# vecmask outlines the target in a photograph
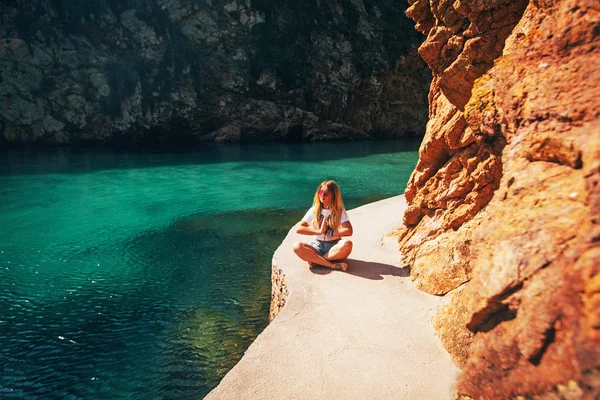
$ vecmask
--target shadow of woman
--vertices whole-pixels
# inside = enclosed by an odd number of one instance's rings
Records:
[[[349,264],[346,273],[352,275],[367,279],[376,280],[382,280],[384,275],[403,277],[410,277],[410,266],[398,267],[388,264],[348,258],[346,261]],[[325,275],[331,273],[331,269],[318,267],[320,268],[313,268],[312,272],[319,275]]]

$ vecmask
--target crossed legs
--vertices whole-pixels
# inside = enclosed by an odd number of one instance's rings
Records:
[[[346,271],[348,265],[344,262],[335,262],[335,260],[343,260],[347,258],[351,252],[353,245],[351,241],[346,239],[342,239],[325,254],[321,255],[313,247],[306,243],[302,242],[296,242],[293,246],[293,251],[303,260],[309,263],[310,268],[312,268],[313,264],[321,265],[333,269],[339,269]]]

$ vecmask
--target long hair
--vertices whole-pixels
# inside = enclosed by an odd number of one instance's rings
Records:
[[[323,205],[320,200],[318,192],[321,187],[326,186],[331,195],[330,207],[329,208],[331,212],[327,222],[328,226],[333,229],[337,229],[340,225],[343,209],[344,211],[344,205],[339,187],[335,181],[331,180],[326,180],[318,186],[314,196],[313,205],[314,209],[313,216],[313,228],[318,229],[319,227]]]

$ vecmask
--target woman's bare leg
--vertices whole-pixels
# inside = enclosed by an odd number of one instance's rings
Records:
[[[328,253],[324,254],[323,258],[330,260],[343,260],[347,258],[350,254],[353,248],[353,244],[350,240],[342,239],[334,246],[330,249]]]
[[[293,251],[303,260],[308,262],[312,269],[312,264],[316,264],[331,268],[333,264],[328,260],[319,255],[315,249],[311,246],[305,243],[301,242],[296,242],[293,246]]]

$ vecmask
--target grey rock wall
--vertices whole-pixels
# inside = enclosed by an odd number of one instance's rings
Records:
[[[431,74],[416,52],[420,39],[404,12],[408,4],[387,0],[306,0],[96,0],[92,2],[76,0],[5,0],[0,5],[0,147],[15,144],[70,144],[90,142],[137,143],[183,143],[200,140],[249,141],[274,139],[299,140],[416,136],[422,135],[427,121],[427,95]]]

